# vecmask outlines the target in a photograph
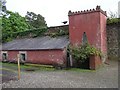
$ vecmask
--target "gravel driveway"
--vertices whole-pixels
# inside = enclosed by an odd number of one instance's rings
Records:
[[[26,72],[22,73],[21,78],[21,80],[17,81],[11,81],[7,83],[3,83],[2,86],[4,88],[118,88],[118,62],[116,61],[110,61],[110,65],[103,65],[105,66],[101,68],[96,71],[78,71],[63,70],[51,71],[40,71],[30,72]]]

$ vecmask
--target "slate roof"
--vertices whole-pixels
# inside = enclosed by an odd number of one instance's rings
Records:
[[[24,39],[19,39],[8,42],[3,44],[2,46],[2,50],[38,50],[53,49],[62,49],[68,45],[69,43],[69,41],[67,37],[60,37],[52,38],[48,36],[44,36],[44,37],[31,38],[27,39],[28,38]]]

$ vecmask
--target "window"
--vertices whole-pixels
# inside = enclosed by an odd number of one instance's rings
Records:
[[[26,52],[19,52],[20,56],[20,61],[25,62],[27,58],[27,56]]]
[[[82,38],[82,45],[86,44],[88,42],[86,33],[84,31]]]
[[[5,51],[3,51],[2,54],[2,60],[5,61],[7,60],[8,56],[7,52]]]

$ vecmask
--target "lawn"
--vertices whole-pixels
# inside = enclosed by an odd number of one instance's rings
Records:
[[[21,64],[20,66],[21,70],[36,70],[47,71],[51,71],[55,70],[55,68],[48,66],[43,65],[45,66],[42,65],[32,64],[24,64],[26,65]],[[0,62],[0,65],[2,65],[3,70],[5,65],[6,66],[8,67],[17,69],[18,67],[18,65],[13,63],[4,63]]]

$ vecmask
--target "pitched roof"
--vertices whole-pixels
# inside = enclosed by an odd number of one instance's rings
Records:
[[[44,37],[31,38],[27,39],[28,38],[24,39],[20,39],[14,40],[10,42],[4,43],[2,46],[2,50],[38,50],[53,49],[62,49],[68,45],[69,43],[69,41],[67,37],[60,37],[52,38],[48,36],[46,36]]]

